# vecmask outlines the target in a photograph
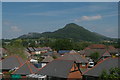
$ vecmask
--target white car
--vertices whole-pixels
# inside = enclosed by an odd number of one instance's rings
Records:
[[[92,68],[94,66],[94,62],[89,62],[89,66],[87,67]]]

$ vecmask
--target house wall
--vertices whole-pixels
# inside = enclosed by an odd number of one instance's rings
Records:
[[[68,76],[67,80],[80,80],[82,77],[82,75],[80,71],[79,72],[79,67],[77,66],[78,64],[77,65],[75,64],[74,63],[71,69],[71,71]]]

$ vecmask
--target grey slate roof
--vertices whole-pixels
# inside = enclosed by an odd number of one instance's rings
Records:
[[[46,58],[41,61],[42,62],[48,63],[54,60],[51,56],[46,56],[48,57],[44,57]]]
[[[110,54],[119,54],[119,49],[114,49],[116,50],[108,50]]]
[[[37,72],[37,74],[45,75],[54,77],[67,78],[70,71],[74,63],[74,61],[68,60],[54,60],[48,64]]]
[[[58,57],[62,56],[58,53],[51,51],[50,52],[44,53],[43,52],[42,56],[54,56]]]
[[[10,56],[6,58],[1,61],[2,63],[2,69],[8,69],[6,70],[12,69],[16,67],[18,67],[24,63],[24,60],[21,60],[23,59],[17,56]]]
[[[49,51],[51,52],[43,53],[42,56],[52,56],[54,52],[53,51]]]
[[[90,57],[91,54],[97,52],[99,53],[99,56],[98,61],[100,59],[107,50],[108,49],[86,49],[88,50],[84,50],[84,55],[88,57]],[[108,54],[107,53],[107,55],[108,55]]]
[[[88,60],[80,55],[81,54],[71,54],[67,53],[65,54],[61,57],[58,59],[67,60],[72,60],[76,62],[77,63],[88,63]]]
[[[35,66],[30,63],[28,61],[26,62],[22,65],[14,72],[11,74],[16,74],[25,75],[32,74],[38,71],[37,67],[36,69]]]
[[[27,50],[27,51],[34,52],[36,50],[32,47],[28,47]]]
[[[107,58],[107,59],[100,63],[99,63],[91,69],[84,73],[83,75],[89,76],[93,76],[96,77],[100,76],[103,70],[107,70],[105,71],[109,72],[109,68],[110,69],[114,67],[118,67],[118,62],[120,59],[120,58]]]

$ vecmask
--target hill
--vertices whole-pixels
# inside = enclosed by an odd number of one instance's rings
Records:
[[[63,28],[57,30],[53,32],[49,32],[39,33],[29,33],[25,35],[20,36],[19,38],[23,38],[21,39],[26,38],[39,38],[43,37],[48,38],[66,38],[75,40],[79,41],[77,40],[82,41],[98,41],[110,39],[110,38],[107,37],[94,32],[92,32],[86,29],[81,26],[78,25],[74,23],[69,23],[71,24],[68,24]]]

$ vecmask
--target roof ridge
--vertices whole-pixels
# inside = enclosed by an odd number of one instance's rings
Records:
[[[27,61],[26,62],[20,65],[17,70],[13,71],[12,74],[13,74],[18,70],[24,65],[25,65]]]
[[[34,73],[31,68],[29,64],[28,65],[28,60],[27,62],[28,68],[29,68],[31,73]]]
[[[15,56],[20,64],[21,66],[22,64],[18,56]]]
[[[34,66],[34,65],[30,63],[31,67],[32,66],[38,70],[40,70]]]
[[[108,53],[110,55],[109,51],[106,50],[104,54],[101,56],[103,56]]]

